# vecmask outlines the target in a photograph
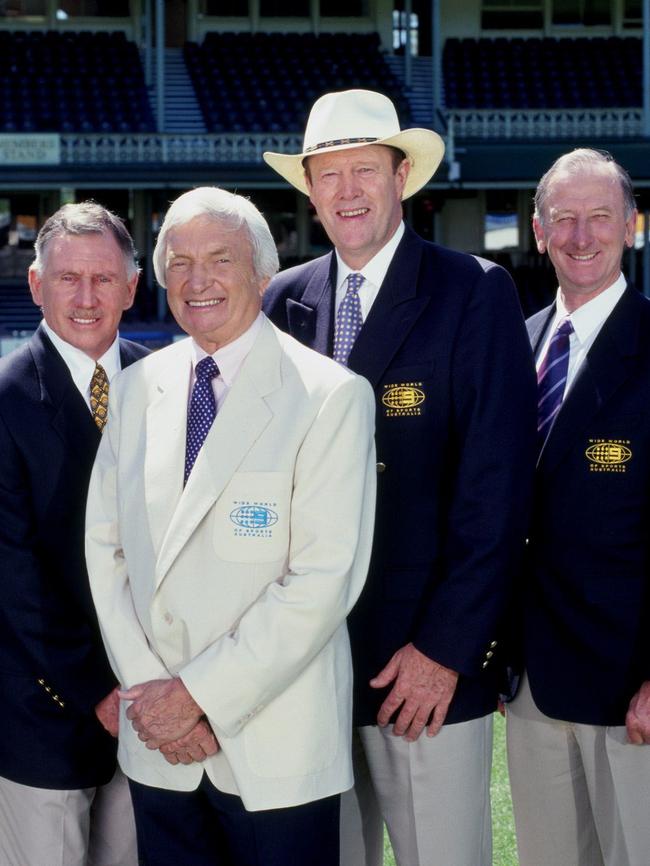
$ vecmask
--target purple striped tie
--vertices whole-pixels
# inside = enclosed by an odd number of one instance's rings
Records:
[[[572,323],[569,319],[565,319],[556,330],[549,345],[547,353],[538,371],[538,439],[540,448],[544,443],[562,403],[567,379],[570,350],[570,335],[574,330]]]

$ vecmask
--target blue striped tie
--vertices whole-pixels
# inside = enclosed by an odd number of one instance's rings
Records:
[[[572,323],[569,319],[565,319],[559,326],[552,337],[547,353],[538,371],[538,441],[541,448],[544,443],[562,403],[567,379],[570,350],[570,335],[574,330]]]

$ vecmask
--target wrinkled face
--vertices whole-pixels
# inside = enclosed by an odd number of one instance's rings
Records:
[[[262,280],[255,274],[252,246],[246,228],[233,229],[224,223],[206,216],[199,216],[184,224],[169,230],[165,269],[169,306],[178,324],[209,354],[243,334],[255,320],[261,307],[261,297],[269,279]]]
[[[347,265],[358,270],[374,257],[390,239],[399,225],[402,216],[401,197],[410,167],[406,159],[394,171],[392,152],[387,146],[370,145],[307,157],[309,172],[306,177],[310,198],[330,239]]]
[[[125,256],[111,234],[92,233],[81,235],[64,235],[51,239],[44,252],[43,268],[40,274],[32,268],[29,272],[29,285],[34,302],[42,308],[45,321],[59,337],[85,353],[95,361],[105,353],[114,341],[123,311],[133,306],[138,274],[128,277]]]
[[[626,246],[630,247],[634,244],[636,210],[626,218],[621,184],[613,169],[607,166],[593,165],[574,173],[560,172],[551,179],[541,221],[534,218],[533,225],[539,253],[547,252],[554,266],[565,302],[569,310],[575,309],[594,297],[614,283],[619,276],[622,255]]]

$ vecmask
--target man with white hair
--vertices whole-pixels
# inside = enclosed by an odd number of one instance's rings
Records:
[[[87,557],[92,590],[110,660],[123,687],[119,761],[131,784],[141,859],[156,866],[334,866],[338,861],[339,793],[351,786],[351,663],[345,619],[365,581],[371,545],[375,495],[372,392],[366,382],[276,330],[261,312],[261,295],[278,266],[277,252],[265,219],[247,199],[216,188],[202,188],[183,194],[168,210],[154,253],[154,266],[176,320],[191,337],[151,356],[134,376],[122,375],[115,386],[114,411],[93,471],[87,513]]]
[[[558,289],[555,302],[528,320],[528,331],[537,358],[539,398],[539,449],[534,502],[520,611],[519,667],[525,674],[507,714],[509,764],[520,866],[645,866],[650,860],[650,549],[648,530],[650,502],[650,302],[625,281],[621,268],[624,251],[634,245],[637,214],[630,176],[608,153],[582,148],[562,155],[543,176],[536,191],[533,225],[539,253],[547,253],[556,271]]]
[[[343,800],[343,866],[376,866],[382,862],[382,816],[400,866],[489,866],[492,862],[489,793],[492,713],[497,704],[499,627],[525,530],[533,463],[535,386],[532,359],[513,283],[506,272],[492,263],[423,241],[402,222],[402,202],[427,182],[443,157],[443,140],[429,129],[400,129],[394,106],[384,95],[362,89],[323,95],[311,109],[302,154],[264,154],[268,163],[310,199],[336,251],[276,277],[265,296],[265,309],[273,321],[308,345],[330,355],[370,380],[376,395],[378,478],[377,517],[371,566],[365,590],[349,621],[355,677],[354,713],[358,734],[355,793]]]

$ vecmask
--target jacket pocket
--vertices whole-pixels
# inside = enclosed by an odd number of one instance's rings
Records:
[[[214,547],[219,558],[226,561],[249,563],[273,562],[284,559],[287,555],[289,543],[292,476],[287,472],[241,472],[234,475],[216,504],[214,512]]]

